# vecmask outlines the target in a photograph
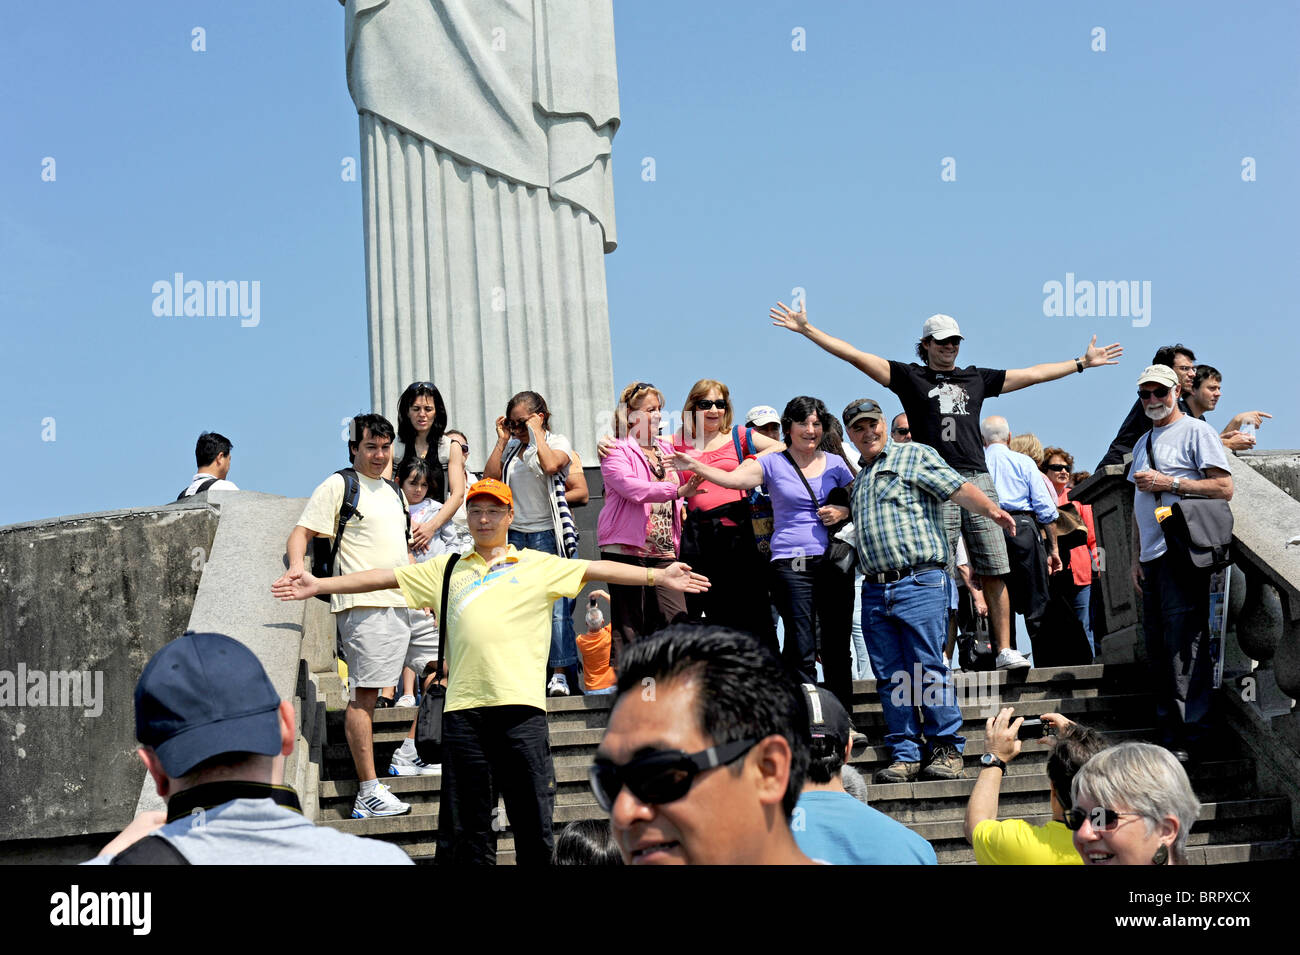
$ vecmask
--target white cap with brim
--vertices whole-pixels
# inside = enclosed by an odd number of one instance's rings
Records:
[[[1137,383],[1141,385],[1147,383],[1161,384],[1171,388],[1179,386],[1179,380],[1175,371],[1167,365],[1157,364],[1147,367],[1140,376]]]
[[[775,423],[779,424],[781,419],[775,408],[768,406],[754,406],[746,414],[746,424],[755,427],[760,427]]]
[[[934,314],[924,322],[921,339],[930,338],[943,340],[954,337],[961,338],[962,336],[957,321],[950,316],[943,314]]]

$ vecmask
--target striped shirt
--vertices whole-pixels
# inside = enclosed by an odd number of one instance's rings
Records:
[[[864,572],[879,573],[930,563],[942,564],[947,562],[947,545],[941,506],[966,480],[931,447],[917,442],[896,443],[890,437],[881,453],[856,476],[851,490],[852,510],[860,565]]]

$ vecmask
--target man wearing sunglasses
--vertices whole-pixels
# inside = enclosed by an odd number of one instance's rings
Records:
[[[628,865],[704,864],[809,864],[791,834],[790,823],[808,765],[808,732],[803,700],[778,659],[750,636],[721,628],[675,625],[632,645],[620,659],[619,694],[589,776],[597,803],[610,814],[612,830]]]
[[[912,440],[935,448],[946,463],[982,493],[996,501],[996,493],[985,463],[979,423],[983,400],[1096,367],[1117,364],[1124,350],[1118,343],[1098,348],[1095,335],[1081,356],[1019,369],[960,368],[955,364],[963,338],[956,320],[940,313],[926,319],[916,350],[922,364],[893,361],[866,352],[809,324],[804,306],[796,313],[780,302],[769,312],[774,325],[799,333],[831,354],[846,361],[898,396],[910,423]],[[979,575],[988,606],[992,640],[1006,668],[1026,668],[1029,663],[1010,649],[1010,603],[1004,580],[1010,570],[1003,533],[983,516],[950,504],[943,511],[949,555],[955,554],[958,536],[964,539],[974,573]]]
[[[559,597],[576,597],[588,580],[632,586],[654,586],[656,582],[684,592],[702,592],[709,582],[680,562],[655,570],[608,561],[572,560],[508,544],[508,531],[514,513],[511,489],[499,481],[484,478],[467,489],[466,511],[475,546],[454,565],[446,609],[441,607],[443,576],[452,554],[439,556],[422,563],[318,579],[306,573],[284,576],[272,588],[280,599],[306,599],[318,593],[361,593],[398,587],[409,607],[436,607],[447,639],[448,690],[444,706],[441,814],[454,821],[439,834],[438,861],[455,864],[495,864],[496,832],[491,825],[495,789],[504,797],[519,864],[549,864],[553,850],[552,821],[555,780],[549,745],[543,677],[550,645],[552,603]]]
[[[897,414],[891,424],[891,436],[896,443],[906,443],[912,441],[910,426],[906,412]]]
[[[1151,365],[1138,378],[1138,397],[1151,424],[1149,455],[1147,440],[1137,442],[1127,477],[1135,486],[1132,579],[1143,600],[1143,626],[1149,664],[1152,669],[1161,742],[1186,764],[1209,732],[1213,666],[1209,651],[1209,573],[1169,554],[1156,511],[1188,494],[1231,501],[1234,491],[1229,462],[1218,433],[1208,424],[1182,412],[1177,402],[1181,388],[1179,375],[1169,366]]]
[[[1133,404],[1117,433],[1095,470],[1100,470],[1109,465],[1122,463],[1124,456],[1132,452],[1136,445],[1144,440],[1145,435],[1150,429],[1150,420],[1143,411],[1142,402],[1138,399]],[[1150,364],[1167,366],[1173,369],[1179,381],[1181,392],[1178,400],[1179,408],[1186,414],[1189,410],[1185,398],[1191,391],[1197,367],[1195,354],[1186,346],[1178,343],[1158,348]]]

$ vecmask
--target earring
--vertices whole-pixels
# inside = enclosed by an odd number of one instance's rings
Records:
[[[1152,864],[1158,866],[1167,865],[1169,860],[1169,852],[1167,844],[1161,843],[1155,852],[1152,859]]]

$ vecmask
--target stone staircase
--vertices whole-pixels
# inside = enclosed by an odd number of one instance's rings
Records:
[[[932,843],[941,864],[974,864],[973,853],[963,836],[964,813],[983,749],[985,720],[1000,706],[1012,705],[1019,716],[1055,711],[1119,740],[1152,738],[1155,712],[1141,666],[1094,665],[1085,667],[1036,669],[1014,673],[963,673],[956,676],[966,738],[966,779],[869,786],[870,805],[896,818]],[[1203,806],[1188,843],[1191,863],[1206,864],[1300,858],[1300,841],[1290,837],[1290,797],[1258,791],[1254,761],[1227,730],[1212,748],[1217,757],[1194,768],[1190,778]],[[440,777],[389,777],[385,779],[399,798],[412,804],[412,813],[397,818],[349,819],[357,784],[344,736],[341,710],[327,714],[319,788],[319,822],[350,833],[383,839],[402,846],[417,862],[431,862],[435,851]],[[569,822],[603,816],[588,789],[587,770],[608,720],[610,704],[607,697],[573,697],[548,700],[550,739],[557,777],[556,830]],[[1041,824],[1050,817],[1045,744],[1029,743],[1013,763],[1001,789],[1000,818],[1016,816]],[[375,763],[383,771],[415,715],[415,708],[375,711]],[[857,728],[875,742],[883,738],[883,718],[874,680],[855,682],[853,716]],[[866,778],[888,762],[885,748],[877,743],[852,763]],[[514,864],[513,842],[508,827],[498,837],[498,863]]]

